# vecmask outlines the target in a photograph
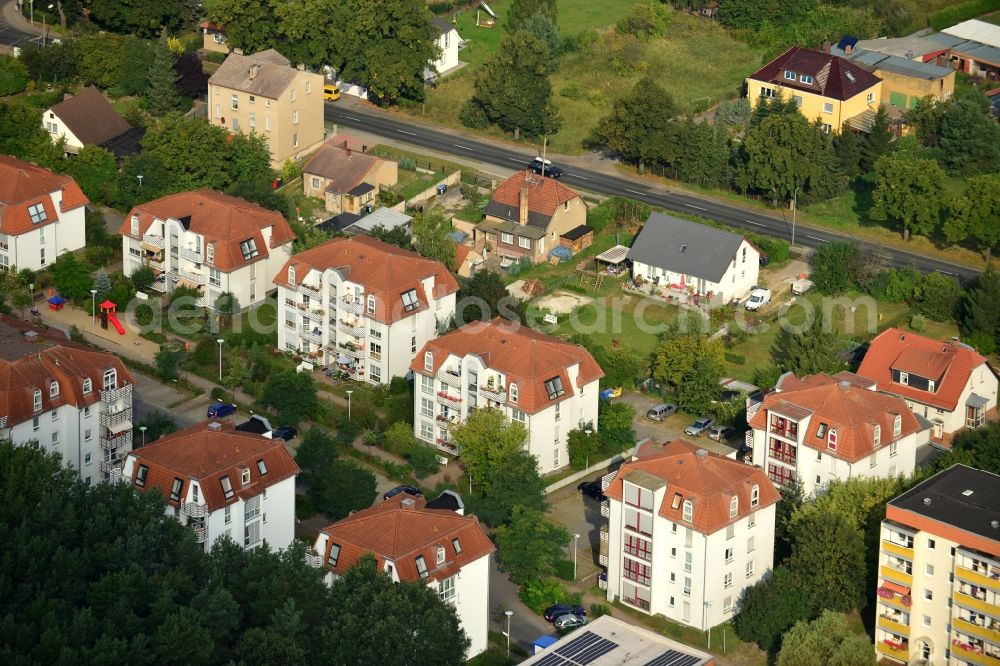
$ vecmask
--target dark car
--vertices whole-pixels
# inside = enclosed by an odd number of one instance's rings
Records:
[[[418,489],[411,486],[401,485],[388,490],[383,496],[383,499],[386,500],[402,493],[405,493],[412,496],[419,496],[422,494]]]
[[[220,402],[216,402],[209,407],[207,411],[207,418],[221,418],[236,413],[236,405],[234,404]]]
[[[581,482],[578,486],[578,491],[583,494],[599,501],[603,501],[607,498],[603,492],[601,480]]]
[[[543,615],[546,620],[550,622],[554,622],[559,617],[563,615],[572,614],[580,616],[585,616],[586,612],[583,607],[570,604],[556,604],[545,609]]]
[[[272,431],[272,438],[275,439],[279,438],[284,440],[289,441],[297,437],[297,430],[295,427],[288,425],[283,425]]]
[[[560,178],[564,173],[563,169],[553,164],[548,159],[544,160],[539,157],[537,157],[528,164],[530,170],[537,174],[542,174],[547,177],[554,178]]]

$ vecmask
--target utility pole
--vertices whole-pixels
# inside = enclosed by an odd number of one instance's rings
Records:
[[[541,165],[541,174],[544,179],[545,175],[546,159],[547,139],[547,135],[543,137],[543,145]]]
[[[800,187],[801,186],[797,186],[793,193],[793,198],[792,211],[793,215],[792,222],[791,247],[794,248],[795,244],[795,232],[797,212],[797,193]]]

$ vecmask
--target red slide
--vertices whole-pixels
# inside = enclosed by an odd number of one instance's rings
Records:
[[[125,335],[125,331],[114,313],[109,312],[107,315],[108,320],[114,327],[120,335]]]

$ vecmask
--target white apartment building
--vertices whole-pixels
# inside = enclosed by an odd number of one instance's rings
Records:
[[[569,464],[567,436],[570,431],[588,423],[598,426],[599,379],[605,374],[588,351],[582,347],[501,318],[486,322],[473,322],[429,342],[421,348],[411,367],[415,375],[414,406],[414,435],[449,453],[460,453],[452,441],[449,427],[463,421],[476,409],[488,407],[501,410],[511,421],[522,424],[528,431],[527,450],[537,458],[540,472],[544,474]]]
[[[234,293],[242,308],[261,302],[271,288],[275,276],[290,256],[294,235],[286,220],[278,213],[241,199],[206,189],[170,195],[136,206],[125,218],[119,231],[123,239],[123,270],[128,276],[141,266],[148,266],[157,276],[151,288],[168,294],[181,284],[199,290],[198,306],[214,308],[217,297],[226,292]]]
[[[1000,476],[962,465],[954,465],[888,502],[881,530],[878,585],[876,599],[876,654],[880,663],[925,664],[956,666],[1000,664],[1000,480]]]
[[[295,255],[282,267],[274,281],[278,286],[278,348],[305,355],[316,364],[339,369],[352,378],[375,384],[387,384],[395,377],[405,376],[417,351],[437,335],[438,326],[448,322],[454,314],[458,283],[443,264],[366,236],[337,238]]]
[[[437,59],[432,61],[425,67],[424,76],[426,80],[433,79],[454,69],[459,66],[458,50],[462,40],[454,25],[441,17],[434,16],[432,23],[436,35],[435,44],[439,50],[439,55]]]
[[[209,550],[217,538],[228,537],[247,548],[255,548],[265,543],[273,550],[286,549],[294,539],[295,515],[295,478],[300,470],[282,441],[263,435],[235,430],[232,423],[218,420],[205,420],[186,429],[168,435],[129,454],[123,468],[123,477],[140,492],[155,490],[164,496],[167,514],[175,517],[194,531],[196,541]]]
[[[11,267],[22,269],[40,270],[54,263],[61,253],[79,250],[85,246],[85,206],[89,201],[73,178],[6,155],[0,155],[0,268]]]
[[[6,316],[0,316],[0,439],[8,439],[17,445],[36,440],[44,451],[60,454],[65,463],[77,471],[81,479],[89,484],[108,480],[118,473],[122,460],[132,447],[132,378],[117,356],[78,345],[47,331],[35,328]]]
[[[747,432],[747,443],[752,449],[752,462],[763,469],[775,485],[782,486],[795,479],[799,480],[806,495],[813,495],[831,481],[858,477],[883,478],[911,474],[915,468],[917,448],[927,444],[930,436],[930,424],[917,420],[902,399],[876,390],[874,382],[848,372],[841,372],[834,376],[819,374],[799,379],[789,372],[780,379],[774,391],[748,406],[747,419],[752,430]]]
[[[949,448],[952,437],[961,430],[979,427],[996,414],[998,377],[986,358],[967,345],[955,339],[942,342],[890,327],[873,340],[858,370],[858,374],[876,383],[878,389],[901,397],[912,411],[932,423],[931,443],[943,448]]]
[[[309,559],[312,565],[326,568],[331,583],[366,554],[374,555],[378,567],[395,581],[425,581],[445,601],[453,605],[464,632],[471,642],[465,658],[470,659],[488,649],[488,629],[490,617],[489,585],[490,557],[495,548],[475,516],[464,516],[460,501],[458,510],[432,507],[438,500],[427,503],[423,497],[414,497],[402,493],[371,508],[358,511],[320,531]]]
[[[602,505],[602,515],[608,518],[608,526],[602,527],[600,563],[607,568],[607,600],[617,600],[648,614],[656,614],[704,630],[729,620],[744,589],[755,584],[772,568],[776,504],[780,496],[761,469],[706,451],[682,439],[659,446],[650,441],[637,447],[632,459],[602,481],[608,498]]]

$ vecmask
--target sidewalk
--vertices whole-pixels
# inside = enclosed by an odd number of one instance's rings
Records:
[[[18,30],[38,35],[42,35],[42,29],[41,24],[37,22],[34,26],[18,11],[16,0],[11,0],[0,5],[0,16],[2,16],[2,22]]]

